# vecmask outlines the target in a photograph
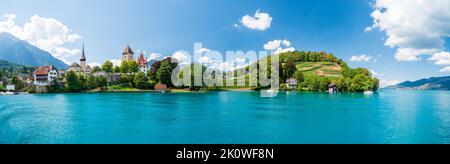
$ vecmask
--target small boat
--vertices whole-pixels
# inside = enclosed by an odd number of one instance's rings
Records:
[[[8,92],[10,91],[6,92],[1,92],[1,95],[15,95],[15,93],[13,92]]]
[[[372,91],[366,91],[365,90],[364,95],[373,95],[375,93]]]

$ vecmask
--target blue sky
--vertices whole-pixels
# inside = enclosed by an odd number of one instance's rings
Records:
[[[225,0],[94,0],[1,0],[0,5],[0,15],[9,14],[15,14],[15,24],[22,26],[34,15],[46,18],[52,18],[59,21],[69,28],[71,33],[79,35],[83,38],[74,42],[64,43],[64,47],[73,49],[81,47],[81,43],[85,41],[88,63],[102,63],[108,59],[121,59],[121,52],[128,43],[136,50],[144,50],[149,54],[155,52],[167,57],[179,50],[193,51],[193,42],[202,42],[204,47],[223,52],[227,50],[264,50],[263,45],[272,40],[283,39],[289,40],[294,48],[298,50],[325,51],[332,53],[348,62],[351,67],[366,67],[378,73],[380,78],[392,81],[414,80],[426,77],[447,75],[450,73],[440,72],[443,66],[434,64],[426,58],[418,61],[399,61],[395,56],[397,48],[386,46],[387,33],[378,29],[365,31],[366,27],[373,25],[374,19],[370,14],[374,11],[373,0]],[[258,8],[260,13],[267,13],[273,19],[269,28],[262,30],[254,30],[246,27],[240,21],[244,15],[254,16]],[[363,54],[373,57],[369,62],[352,62],[349,58]],[[78,56],[72,56],[67,59],[72,62],[77,60]],[[447,41],[441,50],[446,50],[450,47]],[[239,28],[232,26],[238,24]]]

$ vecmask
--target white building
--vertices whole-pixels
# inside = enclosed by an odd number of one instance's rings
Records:
[[[298,83],[296,79],[292,78],[291,78],[287,80],[286,79],[286,84],[289,89],[296,89],[298,85]]]
[[[146,75],[149,70],[148,64],[147,60],[142,53],[141,53],[138,59],[137,63],[139,64],[140,72],[144,72]]]
[[[46,86],[50,85],[53,80],[57,79],[58,75],[58,70],[53,66],[39,66],[33,73],[34,81],[34,85],[41,86]]]

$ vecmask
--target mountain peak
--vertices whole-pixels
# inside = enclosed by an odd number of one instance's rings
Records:
[[[53,65],[60,69],[64,69],[68,67],[67,64],[56,58],[48,52],[45,51],[37,47],[32,45],[26,41],[21,40],[12,34],[3,31],[0,35],[0,60],[4,60],[13,63],[28,66],[30,66]]]
[[[422,90],[450,90],[450,76],[446,76],[444,77],[435,77],[427,78],[415,81],[407,81],[391,87],[387,87],[389,88],[398,89],[403,89]]]

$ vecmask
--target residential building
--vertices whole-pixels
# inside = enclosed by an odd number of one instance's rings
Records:
[[[292,89],[297,89],[298,84],[297,80],[293,78],[290,78],[287,80],[286,81],[287,88]]]
[[[33,84],[39,86],[48,86],[53,80],[57,79],[58,75],[58,70],[53,66],[40,66],[33,72],[34,82]]]
[[[328,88],[330,94],[331,94],[339,92],[338,89],[337,85],[334,83],[333,83],[329,85]]]

